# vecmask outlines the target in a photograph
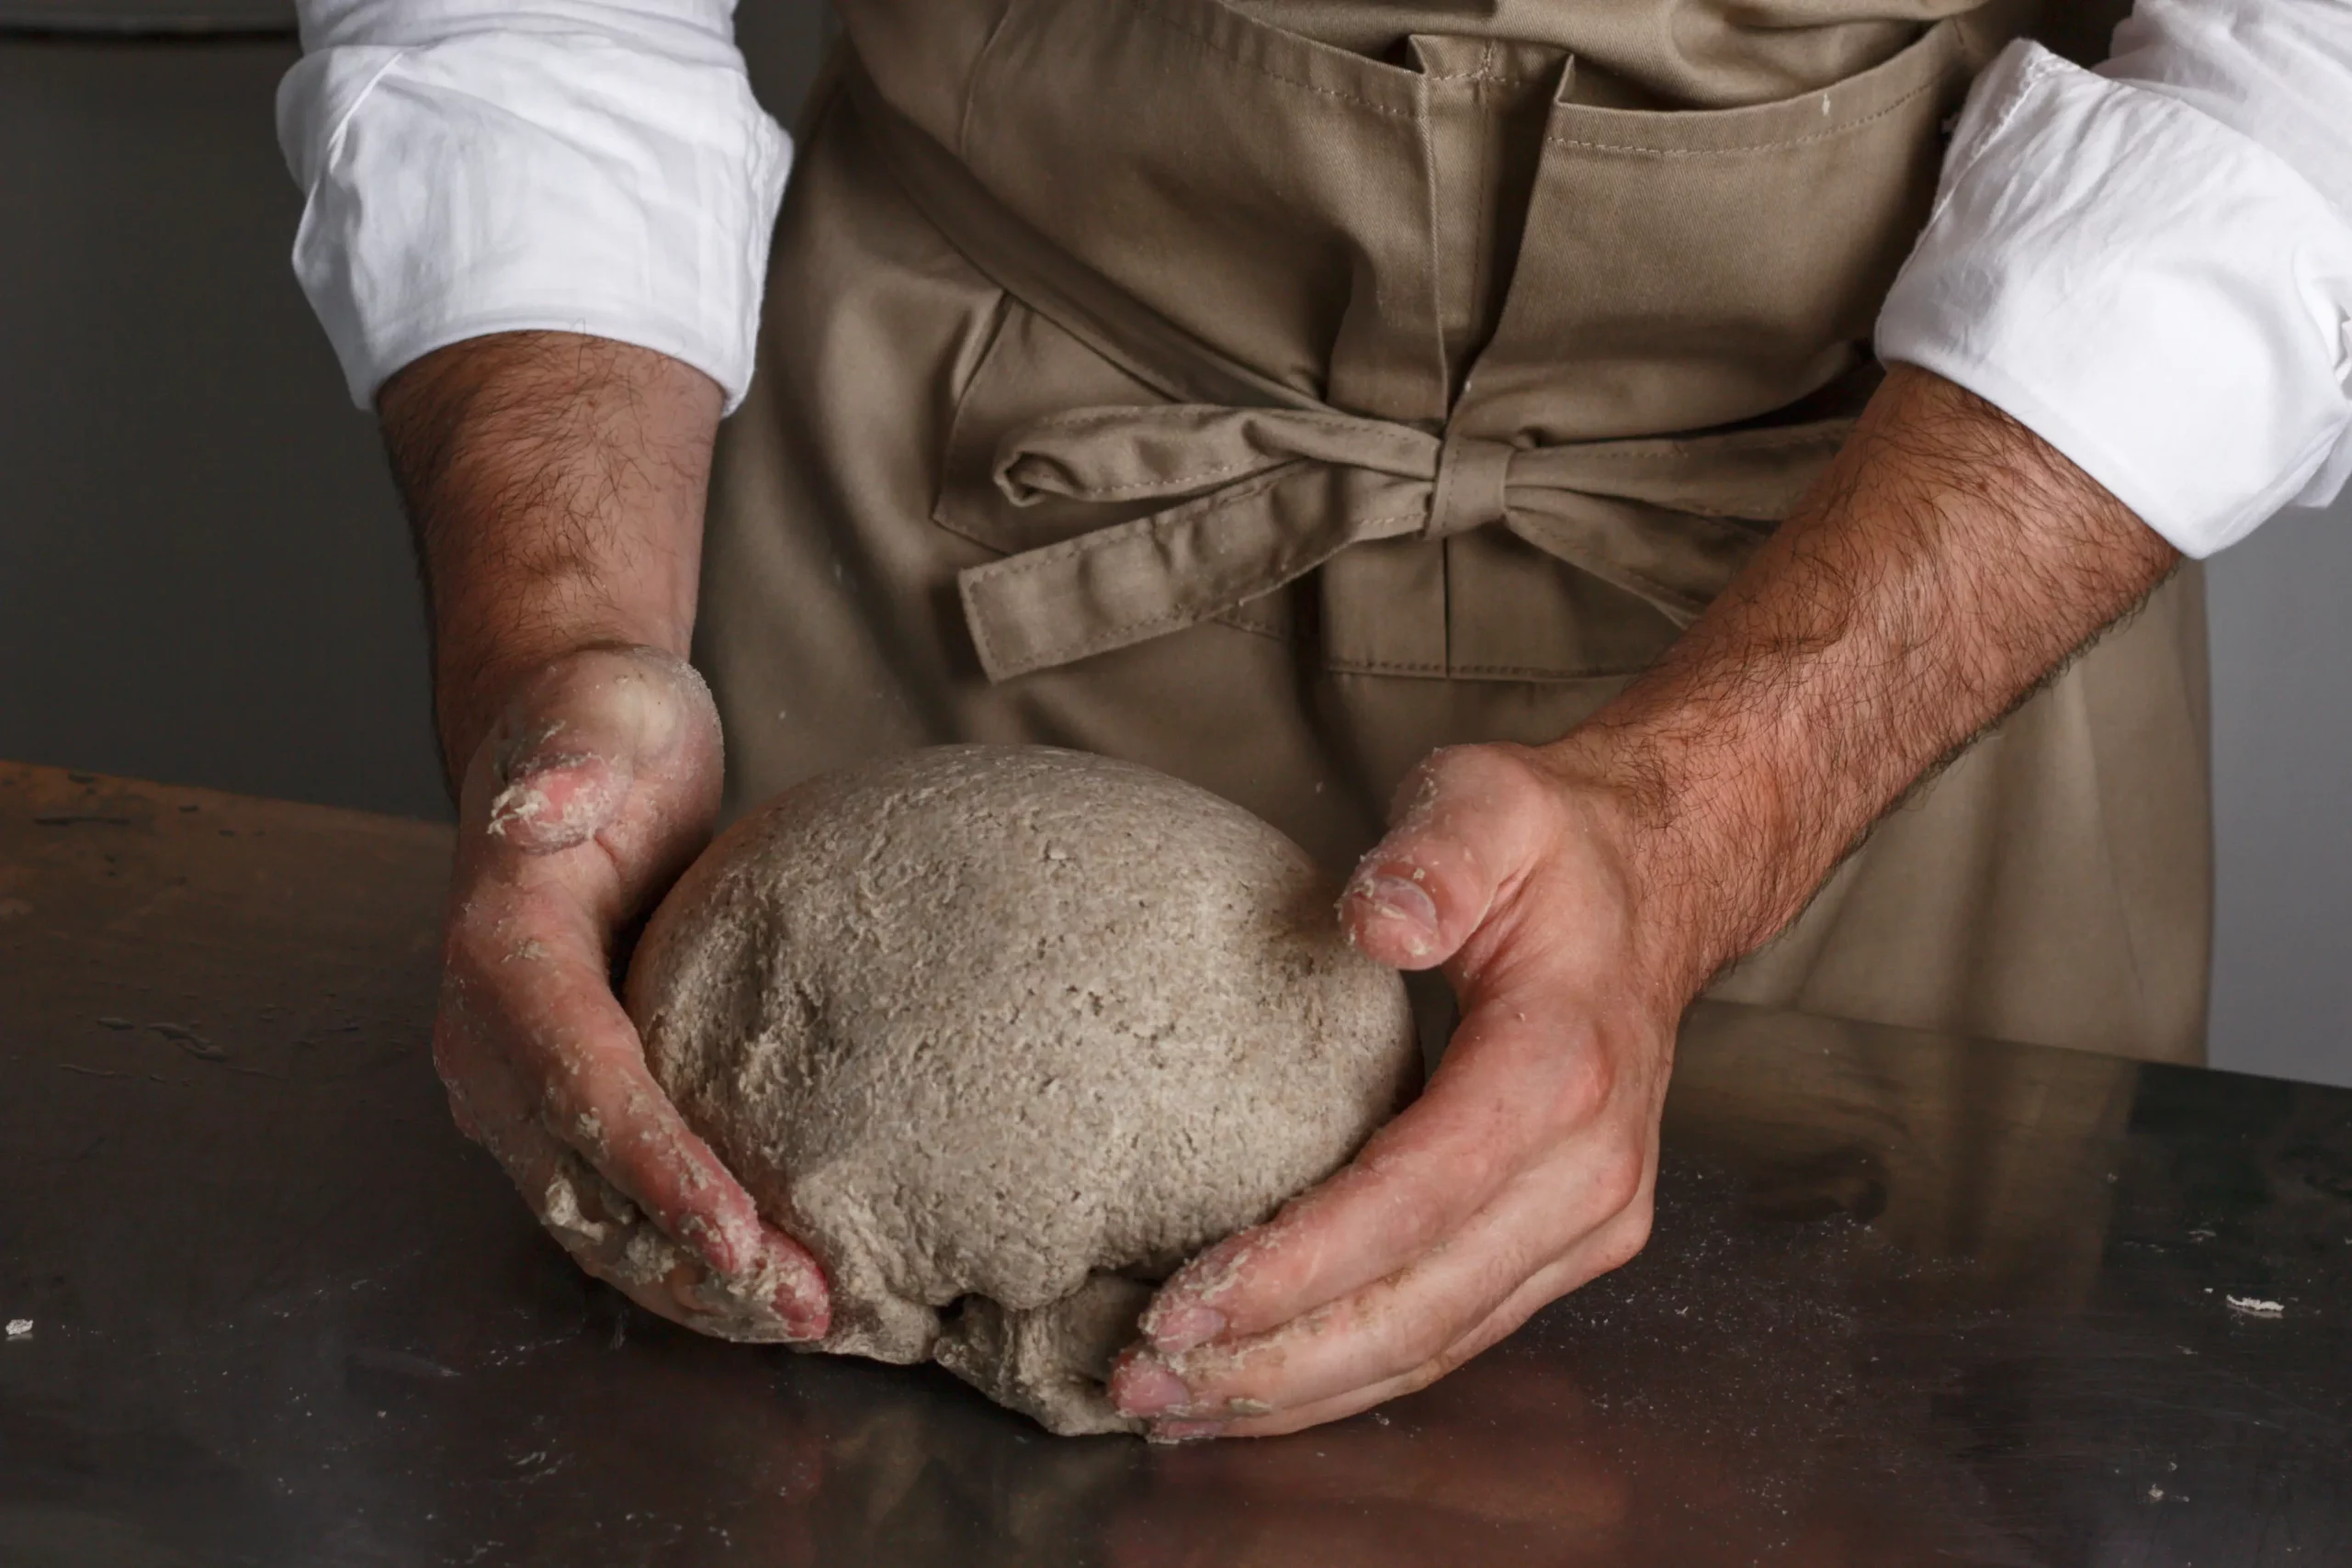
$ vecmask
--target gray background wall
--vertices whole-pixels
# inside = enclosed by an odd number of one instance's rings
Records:
[[[131,44],[0,38],[0,756],[421,816],[447,815],[430,749],[421,615],[403,532],[369,421],[347,406],[334,366],[288,274],[285,258],[300,207],[273,141],[271,93],[294,52],[284,41]],[[2352,775],[2352,622],[2337,601],[2352,580],[2352,502],[2324,515],[2290,514],[2212,566],[2220,919],[2212,1053],[2219,1066],[2352,1083],[2352,829],[2339,817],[2339,781]],[[796,104],[815,60],[821,22],[806,0],[743,6],[741,38],[771,107]]]

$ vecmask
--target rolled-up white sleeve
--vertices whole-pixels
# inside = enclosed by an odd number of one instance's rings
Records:
[[[1879,356],[1935,370],[2002,407],[2082,467],[2186,554],[2201,558],[2240,538],[2284,505],[2326,505],[2352,473],[2352,4],[2345,0],[2141,0],[2108,65],[2088,73],[2029,42],[2014,45],[1987,70],[1956,126],[1932,218],[1886,302],[1876,331]]]
[[[628,342],[684,360],[719,383],[730,412],[748,389],[769,238],[789,164],[790,141],[755,101],[732,38],[730,0],[301,0],[305,56],[280,85],[277,109],[281,147],[307,199],[292,257],[297,275],[338,355],[354,400],[366,407],[393,371],[437,347],[485,333],[531,329],[569,331]]]

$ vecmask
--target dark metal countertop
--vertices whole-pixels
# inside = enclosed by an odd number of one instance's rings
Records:
[[[0,1316],[32,1327],[0,1343],[0,1562],[15,1568],[204,1564],[2325,1564],[2352,1562],[2352,1093],[1725,1008],[1701,1008],[1685,1032],[1651,1248],[1442,1383],[1375,1413],[1295,1438],[1164,1450],[1126,1438],[1053,1439],[940,1374],[701,1341],[580,1277],[447,1120],[424,1053],[446,833],[420,824],[31,769],[0,767]]]

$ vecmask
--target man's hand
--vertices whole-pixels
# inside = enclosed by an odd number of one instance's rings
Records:
[[[649,1073],[639,1037],[615,996],[610,979],[616,931],[644,913],[707,841],[719,798],[720,745],[718,717],[700,678],[682,660],[655,649],[613,649],[573,653],[526,682],[477,750],[462,787],[460,832],[433,1051],[459,1126],[498,1157],[537,1216],[584,1268],[651,1310],[704,1332],[742,1340],[811,1339],[825,1332],[828,1304],[822,1276],[806,1250],[759,1218],[753,1201],[683,1121]]]
[[[1656,669],[1575,735],[1543,750],[1488,745],[1438,753],[1406,787],[1396,825],[1351,880],[1341,914],[1363,950],[1400,968],[1444,967],[1464,1018],[1428,1090],[1339,1174],[1261,1225],[1208,1250],[1163,1287],[1111,1382],[1114,1403],[1167,1438],[1282,1433],[1341,1416],[1425,1384],[1508,1333],[1544,1303],[1631,1258],[1650,1227],[1659,1117],[1679,1014],[1710,975],[1792,920],[1840,857],[1917,778],[2008,709],[2073,650],[2144,596],[2178,559],[2169,546],[2064,457],[1991,406],[1927,372],[1897,367],[1815,493]]]
[[[1170,1416],[1158,1436],[1270,1435],[1336,1418],[1425,1385],[1517,1327],[1534,1309],[1634,1257],[1649,1235],[1660,1109],[1688,976],[1673,968],[1613,802],[1529,749],[1491,745],[1439,752],[1405,785],[1397,827],[1360,869],[1343,898],[1342,918],[1363,952],[1404,969],[1442,966],[1462,1001],[1462,1022],[1420,1100],[1375,1135],[1347,1169],[1262,1226],[1214,1247],[1177,1275],[1145,1322],[1153,1352],[1126,1361],[1112,1385],[1123,1408]]]
[[[707,839],[718,804],[721,748],[710,694],[683,658],[693,626],[702,513],[720,389],[695,370],[648,350],[578,335],[527,332],[471,340],[424,356],[385,386],[379,402],[388,447],[417,536],[433,611],[435,715],[461,814],[434,1052],[460,1126],[497,1156],[538,1216],[582,1265],[656,1313],[736,1339],[810,1338],[824,1333],[829,1307],[824,1282],[808,1253],[759,1218],[752,1200],[684,1122],[648,1073],[639,1040],[611,988],[617,934],[645,914]]]

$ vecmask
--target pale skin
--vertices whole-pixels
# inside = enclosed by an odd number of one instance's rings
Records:
[[[1541,1305],[1632,1258],[1649,1235],[1661,1107],[1680,1013],[1712,974],[1785,926],[1841,857],[1907,787],[2149,592],[2177,562],[2172,547],[2062,456],[1995,409],[1926,371],[1897,366],[1816,491],[1657,667],[1586,726],[1548,747],[1474,746],[1435,753],[1403,788],[1390,834],[1363,860],[1340,910],[1360,948],[1397,968],[1443,970],[1463,1019],[1427,1091],[1332,1179],[1185,1267],[1162,1289],[1113,1379],[1114,1401],[1166,1439],[1275,1435],[1341,1417],[1429,1383],[1515,1328]],[[433,586],[439,729],[460,795],[460,844],[435,1051],[461,1126],[490,1147],[579,1261],[653,1311],[734,1338],[801,1339],[822,1333],[829,1303],[814,1259],[771,1224],[658,1092],[608,982],[614,942],[707,839],[718,801],[718,737],[707,695],[684,665],[718,388],[651,352],[561,333],[486,337],[431,355],[387,385],[379,406]]]

